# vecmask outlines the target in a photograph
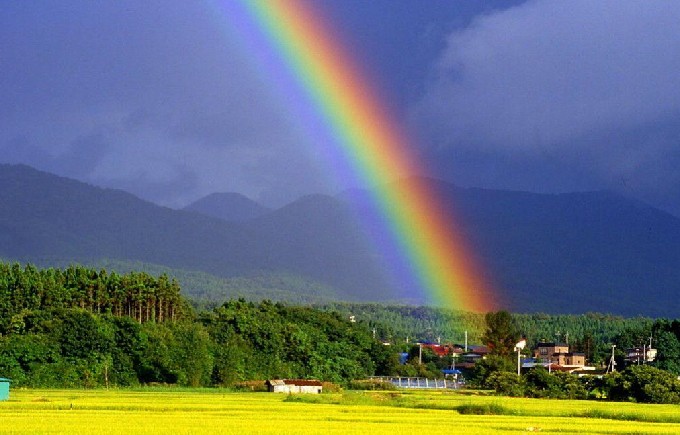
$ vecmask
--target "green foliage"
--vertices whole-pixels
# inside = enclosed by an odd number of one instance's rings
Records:
[[[677,377],[667,372],[648,365],[640,365],[638,366],[632,366],[621,372],[617,372],[608,376],[606,382],[609,392],[609,397],[612,400],[627,401],[634,401],[644,403],[661,403],[676,404],[680,403],[680,382]]]
[[[242,299],[231,301],[212,311],[193,319],[176,282],[164,275],[155,278],[145,273],[130,272],[124,275],[72,265],[63,271],[0,263],[0,373],[13,379],[14,385],[88,387],[116,385],[175,384],[184,386],[231,385],[240,381],[273,378],[313,378],[341,383],[379,373],[390,374],[398,365],[396,351],[374,340],[365,323],[353,323],[336,313],[263,301],[257,304]]]
[[[528,397],[545,398],[544,397],[564,399],[584,399],[588,397],[588,392],[585,387],[585,383],[580,381],[576,375],[562,372],[549,373],[544,367],[537,367],[527,372],[524,376],[526,385],[525,395]]]
[[[165,275],[154,277],[143,272],[131,272],[122,276],[114,272],[109,274],[106,270],[97,270],[78,265],[72,265],[63,270],[49,268],[40,270],[30,264],[21,267],[18,263],[0,263],[0,334],[21,333],[28,327],[27,320],[35,312],[47,310],[79,308],[90,313],[132,317],[139,322],[171,321],[190,315],[187,302],[180,296],[180,290],[178,282]]]
[[[467,330],[470,343],[480,343],[485,326],[484,314],[466,312],[435,307],[400,305],[389,305],[373,303],[360,303],[336,302],[331,304],[317,305],[318,309],[340,313],[345,318],[354,317],[358,323],[366,323],[370,329],[375,329],[377,339],[397,345],[422,341],[435,342],[439,340],[443,343],[463,343]]]
[[[351,390],[357,390],[368,391],[372,390],[391,391],[398,389],[393,383],[389,382],[385,382],[377,380],[354,380],[347,383],[347,388]]]
[[[509,312],[505,311],[500,311],[496,312],[490,312],[485,315],[486,326],[486,330],[482,339],[486,345],[488,345],[492,354],[502,356],[508,356],[513,354],[515,344],[519,341],[520,335],[513,319]]]
[[[525,385],[524,378],[519,376],[515,373],[504,371],[495,371],[490,373],[485,382],[486,386],[496,391],[498,394],[515,397],[521,397],[525,395]]]
[[[377,364],[386,371],[394,361],[381,345],[374,341],[365,327],[341,318],[338,314],[300,307],[290,307],[265,301],[259,304],[240,300],[226,303],[201,319],[208,331],[215,346],[213,380],[216,384],[225,385],[249,379],[262,379],[282,377],[297,378],[314,378],[336,382],[345,382],[351,379],[364,378],[375,373]]]
[[[517,376],[515,363],[512,359],[495,355],[490,355],[475,364],[470,380],[473,384],[485,389],[492,389],[495,387],[488,382],[491,375],[497,372],[508,372]]]
[[[74,266],[59,270],[0,263],[0,374],[12,378],[15,386],[60,387],[133,386],[141,384],[175,384],[184,386],[233,385],[242,382],[272,378],[313,378],[343,384],[373,375],[441,377],[441,369],[450,365],[450,358],[442,358],[427,348],[422,348],[422,364],[418,363],[420,348],[404,344],[406,336],[416,339],[418,333],[439,338],[437,328],[449,325],[448,333],[459,336],[470,327],[472,337],[481,337],[485,320],[484,339],[496,352],[477,364],[470,378],[471,383],[506,395],[569,398],[602,397],[658,403],[679,403],[679,386],[672,374],[680,371],[680,325],[678,321],[618,318],[594,314],[583,316],[511,315],[504,311],[484,316],[424,307],[382,307],[372,304],[338,304],[339,310],[289,306],[267,300],[257,303],[243,299],[232,300],[211,311],[195,316],[181,296],[177,282],[167,276],[133,272],[123,274]],[[535,337],[548,335],[557,328],[570,333],[574,344],[597,355],[598,339],[614,337],[632,346],[652,334],[660,355],[655,365],[668,371],[657,371],[651,366],[634,367],[600,380],[538,370],[516,377],[514,354],[504,355],[505,349],[513,347],[519,331],[535,330]],[[410,350],[410,361],[404,365],[399,364],[397,351]]]
[[[654,365],[658,368],[668,371],[680,376],[680,324],[679,320],[671,321],[664,319],[659,319],[654,324],[652,328],[651,336],[655,337],[656,341],[655,345],[658,350],[658,354]]]
[[[458,413],[462,415],[509,415],[513,413],[510,410],[503,406],[499,404],[493,403],[486,403],[482,404],[464,404],[459,406],[455,408]]]

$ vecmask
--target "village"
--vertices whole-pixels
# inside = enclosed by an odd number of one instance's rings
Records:
[[[422,364],[423,350],[427,349],[443,360],[448,359],[452,362],[449,367],[442,369],[440,378],[393,376],[370,376],[369,381],[393,384],[396,388],[457,389],[466,386],[465,373],[472,373],[478,363],[486,359],[490,354],[490,347],[482,345],[473,345],[443,344],[424,341],[415,343],[418,347],[418,364]],[[592,376],[599,377],[617,370],[617,364],[614,357],[614,344],[612,348],[612,356],[606,366],[589,365],[584,352],[572,352],[568,343],[548,342],[539,342],[530,351],[526,352],[526,341],[523,337],[515,346],[514,350],[517,354],[517,375],[539,367],[545,369],[548,373],[561,372],[580,376]],[[273,379],[266,382],[268,391],[278,393],[306,393],[319,394],[323,392],[323,382],[316,380],[294,379]],[[645,346],[625,349],[624,366],[651,363],[656,359],[657,350],[650,346]],[[400,364],[406,364],[409,360],[409,353],[404,352],[400,354]]]

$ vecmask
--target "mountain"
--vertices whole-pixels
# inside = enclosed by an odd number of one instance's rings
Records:
[[[351,211],[346,204],[330,196],[322,195],[310,195],[302,198],[267,215],[249,222],[245,225],[251,233],[256,233],[268,240],[268,248],[263,254],[270,268],[288,270],[304,276],[311,276],[322,282],[332,283],[337,288],[342,289],[344,294],[351,300],[379,300],[394,299],[395,295],[389,284],[389,280],[380,266],[379,258],[367,242],[367,238]]]
[[[261,295],[271,291],[272,298],[287,298],[291,291],[351,301],[386,301],[401,297],[418,298],[407,283],[389,275],[385,264],[395,264],[391,257],[372,248],[380,222],[358,223],[357,214],[363,216],[369,194],[362,191],[347,192],[338,197],[311,195],[254,218],[236,222],[185,211],[161,207],[119,190],[103,189],[22,166],[0,165],[0,258],[50,264],[78,261],[91,264],[98,261],[148,264],[180,271],[192,281],[187,292],[208,299],[207,293],[234,294],[238,286]],[[644,204],[609,192],[589,192],[551,195],[458,187],[441,181],[428,180],[443,200],[441,205],[457,218],[452,223],[467,237],[470,253],[479,261],[507,309],[518,312],[576,313],[601,312],[630,316],[678,317],[680,304],[680,219]]]
[[[124,259],[166,265],[172,267],[210,271],[241,271],[253,263],[257,249],[249,249],[254,236],[247,233],[243,228],[217,219],[158,206],[120,190],[104,189],[23,166],[0,165],[0,257],[24,259],[69,259],[80,261],[98,258]]]
[[[253,219],[264,215],[272,210],[238,193],[213,193],[194,202],[184,208],[185,211],[192,211],[224,220],[232,222],[241,222]]]
[[[588,192],[551,195],[478,189],[461,189],[441,182],[438,187],[442,197],[447,198],[446,205],[460,220],[474,250],[496,279],[496,285],[507,297],[507,301],[514,311],[560,313],[607,312],[634,316],[640,314],[677,317],[680,309],[680,219],[650,206],[610,192]]]
[[[293,283],[308,294],[315,292],[327,300],[331,294],[338,299],[380,300],[388,295],[388,286],[375,276],[377,269],[361,256],[352,227],[338,207],[334,209],[325,206],[334,200],[329,197],[317,208],[314,201],[302,200],[248,223],[230,222],[192,212],[161,207],[119,190],[104,189],[36,170],[22,165],[0,165],[0,258],[32,262],[42,265],[62,265],[69,262],[92,264],[115,260],[169,268],[207,273],[219,278],[230,278],[244,286],[265,290],[274,296],[290,291]],[[346,236],[335,238],[330,235],[343,229]],[[364,290],[364,283],[375,284],[370,293]],[[187,289],[188,294],[201,294],[203,290]],[[206,288],[214,288],[215,284],[203,279]],[[309,300],[318,300],[314,294]]]

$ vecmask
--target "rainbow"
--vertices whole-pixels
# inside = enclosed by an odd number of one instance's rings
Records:
[[[426,297],[436,304],[462,310],[481,312],[490,311],[496,307],[495,297],[490,291],[461,234],[454,231],[455,221],[443,210],[436,193],[420,175],[426,173],[419,165],[409,136],[394,120],[368,80],[319,12],[313,9],[312,2],[297,0],[228,0],[223,5],[226,19],[243,34],[248,34],[252,56],[258,57],[261,68],[285,95],[285,99],[292,107],[301,125],[314,125],[321,122],[326,132],[325,137],[316,131],[311,134],[325,146],[330,138],[334,145],[328,150],[343,176],[352,177],[371,189],[373,203],[389,226],[388,230]],[[394,182],[398,178],[406,181]]]

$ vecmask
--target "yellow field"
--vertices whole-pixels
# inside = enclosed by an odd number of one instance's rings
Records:
[[[134,434],[167,433],[177,434],[228,433],[300,434],[309,433],[366,434],[419,434],[425,431],[473,434],[533,432],[550,433],[631,434],[680,434],[680,407],[669,405],[641,405],[625,403],[516,399],[468,395],[444,392],[364,393],[326,394],[318,396],[293,396],[265,393],[236,393],[219,390],[54,390],[34,390],[12,389],[10,401],[0,403],[0,433],[61,434]],[[498,415],[472,415],[460,413],[462,408],[477,411],[490,409]]]

